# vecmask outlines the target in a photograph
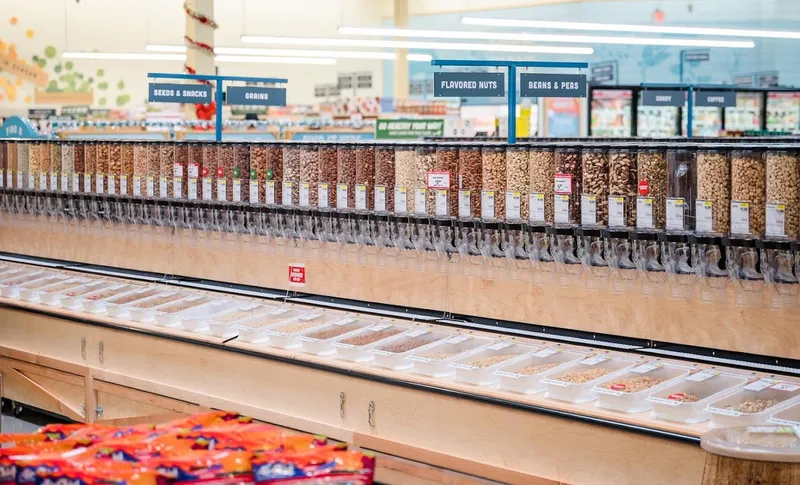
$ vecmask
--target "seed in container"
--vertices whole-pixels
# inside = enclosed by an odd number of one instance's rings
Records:
[[[614,371],[614,369],[595,367],[590,368],[578,369],[554,378],[557,380],[574,384],[582,384],[593,381]]]

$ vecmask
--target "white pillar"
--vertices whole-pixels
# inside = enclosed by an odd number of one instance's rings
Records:
[[[199,74],[211,75],[215,74],[215,61],[213,55],[201,50],[189,47],[187,50],[187,57],[186,64],[193,69]],[[188,15],[186,15],[186,36],[195,41],[214,47],[214,29],[208,25],[204,24]],[[214,0],[188,0],[187,4],[190,10],[201,14],[211,19],[214,19]]]
[[[394,65],[394,99],[407,99],[409,95],[409,73],[407,55],[409,50],[404,48],[395,50],[396,58]],[[397,28],[408,28],[408,0],[393,0],[393,8],[394,26]]]

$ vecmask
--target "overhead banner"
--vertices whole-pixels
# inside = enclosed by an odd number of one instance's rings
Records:
[[[379,119],[376,124],[375,139],[381,140],[415,139],[427,137],[442,137],[444,134],[444,119]]]
[[[710,60],[710,51],[691,51],[689,52],[684,52],[683,56],[683,60],[689,62],[706,62]]]
[[[736,107],[736,93],[732,91],[697,91],[695,99],[695,105],[699,107]]]
[[[207,104],[213,101],[211,86],[203,84],[153,83],[149,83],[149,92],[148,101],[153,102],[203,104]]]
[[[586,75],[580,74],[552,74],[522,73],[520,76],[520,97],[540,97],[553,98],[560,97],[571,98],[586,97],[587,88]]]
[[[273,106],[286,106],[286,88],[257,87],[255,86],[233,87],[227,87],[226,94],[226,104],[231,105],[250,105]]]
[[[680,107],[684,105],[686,98],[686,92],[678,90],[645,90],[641,92],[642,106],[667,106]]]
[[[479,97],[501,97],[505,96],[505,75],[502,73],[468,72],[434,72],[434,97],[456,97],[460,98]]]

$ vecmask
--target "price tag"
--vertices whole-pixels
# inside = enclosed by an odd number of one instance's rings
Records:
[[[208,177],[202,178],[202,200],[212,200],[212,179]]]
[[[282,188],[282,205],[287,206],[293,206],[292,195],[292,182],[288,181],[284,181]]]
[[[432,359],[425,357],[412,355],[407,357],[408,360],[419,362],[430,362]]]
[[[186,297],[184,301],[190,302],[200,300],[198,299],[204,298],[200,295],[193,295],[195,296]]]
[[[554,219],[555,223],[567,224],[571,222],[570,218],[569,195],[554,195]]]
[[[367,185],[360,184],[355,186],[355,200],[356,210],[367,210]]]
[[[562,350],[556,347],[549,347],[544,349],[543,349],[533,354],[532,353],[533,357],[542,358],[544,358],[558,353]]]
[[[713,232],[713,214],[712,201],[708,200],[698,200],[696,202],[696,230],[699,232]]]
[[[779,202],[768,202],[766,206],[766,236],[785,236],[785,218],[786,204]]]
[[[772,389],[778,390],[782,391],[791,392],[797,391],[800,387],[800,386],[797,385],[784,382],[780,382],[770,387]]]
[[[299,192],[299,203],[300,207],[310,207],[310,183],[300,183]]]
[[[610,359],[610,356],[606,354],[598,354],[581,361],[580,364],[585,365],[592,366]]]
[[[60,178],[60,186],[62,191],[68,191],[69,189],[69,177],[67,173],[68,172],[62,172]],[[2,179],[2,177],[0,177],[0,182]]]
[[[298,317],[299,322],[300,321],[310,321],[318,318],[322,315],[318,313],[309,313]]]
[[[426,334],[430,332],[430,330],[426,329],[418,329],[410,332],[405,335],[405,337],[410,338],[415,338]]]
[[[0,171],[0,188],[4,188],[5,187],[6,173],[5,169],[1,170]]]
[[[504,371],[498,370],[493,373],[496,375],[509,378],[518,379],[523,376],[522,375],[515,373]]]
[[[581,225],[597,225],[597,196],[584,194],[581,197]]]
[[[249,182],[249,202],[252,204],[259,204],[259,184],[258,180],[251,179]]]
[[[79,191],[80,183],[80,174],[76,173],[72,173],[72,182],[71,191],[73,192],[77,192]]]
[[[772,379],[762,378],[747,385],[742,389],[752,391],[760,391],[771,387],[779,382],[779,381]]]
[[[475,367],[470,365],[458,363],[451,363],[447,366],[449,367],[458,369],[471,370],[477,368]]]
[[[120,178],[120,194],[123,195],[128,195],[129,191],[128,190],[128,176],[126,175],[121,175]]]
[[[730,416],[735,417],[740,416],[743,414],[741,412],[732,410],[730,409],[725,409],[713,407],[708,407],[707,409],[712,413],[714,414]]]
[[[636,224],[638,229],[653,229],[653,207],[654,199],[649,197],[637,197],[637,209]]]
[[[24,176],[22,171],[18,171],[17,174],[17,185],[16,183],[17,188],[23,188],[24,183],[23,185]]]
[[[107,177],[108,194],[113,195],[117,194],[116,193],[116,182],[115,177],[113,174],[109,174]]]
[[[146,196],[149,197],[154,197],[154,176],[147,176],[146,179]]]
[[[572,194],[572,184],[573,176],[568,174],[555,174],[554,179],[554,194]]]
[[[189,178],[188,181],[188,199],[191,200],[196,200],[197,198],[197,178]]]
[[[427,189],[423,188],[417,188],[414,192],[414,212],[417,214],[427,214]]]
[[[343,326],[354,322],[358,319],[351,317],[347,317],[334,322],[332,323],[337,326]]]
[[[395,190],[395,203],[394,212],[398,214],[403,214],[407,213],[407,188],[397,187]]]
[[[750,205],[748,202],[738,201],[731,201],[731,232],[734,234],[750,234],[749,223],[749,215]]]
[[[335,342],[331,344],[331,346],[341,348],[351,348],[355,346],[353,345],[340,342]]]
[[[674,396],[678,397],[680,394],[680,399],[675,399],[655,397],[651,396],[647,398],[647,401],[653,402],[657,402],[661,404],[664,404],[676,407],[683,403],[682,399],[684,394],[679,393],[674,395]]]
[[[795,434],[796,432],[795,428],[791,426],[753,426],[747,427],[747,432],[755,434]]]
[[[262,305],[258,304],[250,304],[240,308],[240,311],[245,311],[245,312],[254,310],[255,309],[260,307]]]
[[[513,342],[507,341],[500,341],[489,346],[488,349],[491,350],[500,350],[504,349],[513,345]]]
[[[104,174],[100,173],[98,173],[95,178],[95,193],[100,194],[106,193],[105,192],[105,178]]]
[[[481,196],[481,219],[495,219],[495,191],[482,191]]]
[[[58,190],[58,173],[56,172],[51,172],[49,181],[51,190]]]
[[[656,369],[663,367],[663,364],[659,363],[646,363],[648,364],[643,364],[635,367],[630,370],[630,372],[637,373],[641,374],[648,373]]]
[[[370,326],[367,330],[374,332],[375,332],[387,329],[391,327],[393,325],[386,323],[380,323],[382,324],[377,324]]]
[[[681,231],[685,229],[684,220],[684,214],[685,202],[683,198],[666,198],[666,230],[677,230]]]
[[[615,396],[620,396],[624,394],[626,394],[626,392],[622,390],[617,390],[599,387],[596,387],[592,390],[600,394]]]
[[[459,190],[458,195],[458,218],[472,218],[471,209],[471,191],[467,190]]]
[[[348,188],[347,184],[337,184],[337,192],[336,197],[337,205],[337,209],[348,209]]]
[[[781,425],[789,426],[793,427],[798,425],[798,422],[789,420],[775,418],[773,417],[768,420],[769,423],[773,423]]]
[[[567,382],[554,379],[542,379],[542,383],[544,383],[548,385],[552,385],[562,387],[567,387],[571,384]]]
[[[539,223],[545,223],[545,193],[531,193],[529,196],[529,202],[530,210],[529,214],[530,222]]]
[[[386,186],[377,186],[373,189],[375,190],[374,196],[375,210],[379,212],[387,212],[386,201]]]
[[[625,227],[627,223],[624,210],[625,198],[618,196],[608,196],[609,217],[608,224],[612,227]]]
[[[512,220],[519,220],[521,215],[521,193],[509,191],[505,193],[506,209],[506,218]]]
[[[329,184],[325,183],[318,183],[318,208],[329,208],[328,202],[329,198]]]
[[[274,205],[276,203],[275,190],[275,181],[270,180],[266,181],[265,190],[265,203]]]
[[[456,344],[461,343],[470,339],[470,337],[466,335],[461,335],[453,337],[452,337],[446,340],[445,343],[452,344]]]
[[[45,172],[40,172],[39,177],[39,189],[42,190],[47,190],[47,173]]]
[[[9,170],[5,173],[7,173],[7,177],[6,181],[9,188],[13,188],[14,186],[14,177],[13,170]]]
[[[435,216],[449,216],[448,190],[444,189],[435,189]]]
[[[444,171],[427,171],[427,188],[436,189],[449,189],[450,185],[450,172]]]
[[[692,374],[686,378],[687,381],[700,382],[704,381],[715,376],[719,375],[719,371],[709,370],[705,370]]]
[[[183,181],[182,177],[175,177],[173,180],[173,197],[177,199],[183,198],[182,197],[182,187]]]
[[[199,176],[199,168],[198,164],[194,163],[188,165],[188,177],[191,178],[198,178]]]
[[[168,178],[165,176],[160,176],[159,179],[159,197],[165,198],[169,197],[168,190]]]
[[[27,188],[31,190],[35,189],[35,175],[33,172],[29,172],[28,175],[28,183]]]
[[[269,315],[280,315],[289,312],[289,308],[283,307],[279,307],[268,312]]]
[[[217,201],[227,201],[227,180],[224,178],[217,178]]]
[[[173,176],[176,177],[183,177],[183,168],[182,164],[178,163],[173,164]]]

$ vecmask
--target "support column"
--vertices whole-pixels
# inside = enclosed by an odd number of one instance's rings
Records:
[[[214,0],[188,0],[187,5],[190,11],[197,14],[211,21],[205,23],[190,15],[186,14],[186,25],[185,29],[186,35],[187,52],[186,65],[198,74],[209,75],[215,75],[215,62],[213,53],[203,49],[192,46],[189,40],[214,48],[214,31],[217,25],[213,22],[214,6]]]
[[[394,65],[394,92],[393,94],[395,99],[407,99],[409,95],[409,72],[407,56],[409,49],[395,49],[396,59]],[[395,28],[408,28],[408,0],[393,0],[393,15]],[[397,38],[404,40],[407,38]]]

